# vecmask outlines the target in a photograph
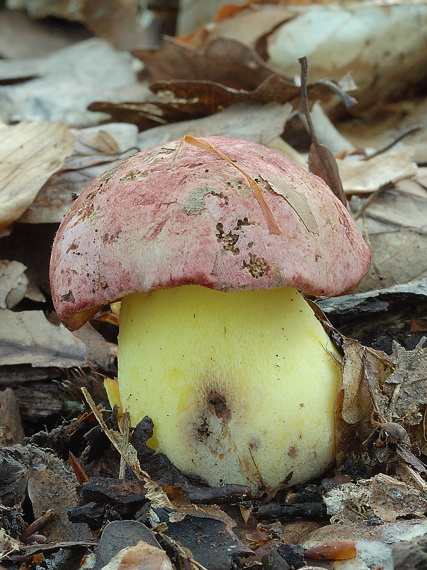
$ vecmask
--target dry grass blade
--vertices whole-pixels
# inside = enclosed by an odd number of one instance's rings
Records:
[[[160,507],[172,507],[172,504],[164,491],[157,483],[153,481],[147,473],[141,469],[135,448],[131,444],[127,442],[127,438],[121,434],[108,428],[99,410],[86,388],[82,387],[83,394],[90,408],[97,420],[101,428],[120,455],[127,464],[138,479],[143,482],[146,488],[146,496],[152,502],[153,506]]]
[[[170,546],[176,550],[186,564],[185,568],[189,568],[189,570],[207,570],[207,568],[195,560],[192,556],[191,552],[186,548],[182,546],[170,536],[164,534],[163,532],[159,531],[159,533],[162,537],[164,541]]]
[[[269,229],[269,233],[279,235],[282,233],[277,223],[271,210],[266,202],[261,189],[254,179],[228,157],[208,142],[202,139],[199,139],[190,135],[185,135],[178,150],[179,151],[183,142],[212,153],[218,156],[241,172],[247,180],[259,204]]]

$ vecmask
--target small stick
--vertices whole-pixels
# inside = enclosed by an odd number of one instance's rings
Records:
[[[182,148],[184,142],[193,146],[209,152],[218,156],[235,168],[244,175],[248,182],[260,207],[265,220],[269,229],[269,233],[272,234],[280,235],[282,232],[277,223],[272,212],[267,203],[264,197],[262,190],[254,179],[231,159],[214,146],[204,139],[200,139],[187,134],[181,141],[177,149],[173,161],[178,155]]]
[[[393,188],[394,188],[394,184],[390,182],[382,185],[366,199],[362,206],[357,212],[354,216],[355,220],[359,219],[366,211],[369,206],[384,192]]]
[[[335,195],[348,210],[348,203],[346,195],[344,191],[340,177],[336,160],[333,154],[326,146],[321,144],[317,136],[312,120],[308,104],[307,75],[308,66],[306,56],[298,59],[301,67],[301,101],[304,114],[312,141],[312,145],[309,154],[309,167],[312,166],[310,156],[314,155],[319,162],[322,172],[316,171],[315,173],[321,177],[328,185]]]
[[[39,517],[30,524],[22,533],[20,538],[22,542],[26,543],[26,542],[30,536],[39,531],[56,517],[56,513],[50,508],[48,511]]]
[[[396,138],[392,141],[383,147],[377,150],[371,154],[363,158],[365,161],[377,156],[385,152],[391,148],[400,141],[407,136],[422,129],[422,126],[413,126],[402,133]]]

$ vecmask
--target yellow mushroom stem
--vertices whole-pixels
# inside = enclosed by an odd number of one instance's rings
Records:
[[[309,306],[294,288],[234,292],[220,292],[193,285],[147,293],[130,294],[123,299],[121,308],[118,358],[119,362],[119,395],[111,383],[107,386],[112,404],[121,402],[121,409],[129,411],[133,426],[146,415],[154,421],[154,434],[149,443],[154,449],[165,454],[181,471],[202,476],[211,485],[230,483],[249,485],[255,494],[273,493],[282,486],[303,482],[322,474],[334,460],[334,406],[341,379],[338,356],[326,333]]]

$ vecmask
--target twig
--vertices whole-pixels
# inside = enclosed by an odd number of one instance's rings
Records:
[[[379,198],[384,191],[390,190],[394,188],[394,184],[391,182],[382,185],[366,199],[362,206],[357,212],[354,216],[355,220],[359,219],[366,211],[369,206],[378,198]]]
[[[315,84],[323,85],[327,87],[340,97],[344,105],[347,109],[352,110],[358,103],[357,99],[356,99],[347,93],[337,84],[329,79],[320,79],[315,82]]]
[[[307,72],[308,66],[306,57],[301,57],[299,61],[301,68],[301,101],[304,114],[312,141],[312,145],[309,152],[309,169],[322,178],[328,185],[335,195],[343,204],[348,210],[348,203],[346,195],[343,188],[336,160],[332,152],[326,146],[321,144],[318,138],[312,121],[308,103],[307,82]]]
[[[125,445],[129,444],[130,419],[128,413],[124,413],[122,417],[122,421],[119,422],[119,428],[124,438]],[[126,463],[122,455],[120,458],[119,479],[125,479],[125,471]]]
[[[171,507],[173,506],[162,487],[150,478],[148,473],[142,470],[137,455],[136,450],[130,443],[126,443],[125,437],[121,434],[113,430],[109,429],[91,396],[86,388],[82,387],[81,389],[86,400],[101,428],[117,451],[127,464],[138,479],[143,482],[146,489],[146,497],[151,501],[154,506],[163,507],[167,506]]]
[[[50,508],[48,511],[39,517],[30,524],[22,533],[20,538],[22,542],[26,542],[30,536],[39,531],[56,517],[56,513]]]
[[[320,146],[320,143],[312,121],[308,103],[307,82],[308,66],[307,59],[305,56],[298,59],[301,67],[301,99],[303,111],[307,122],[308,127],[312,142],[316,147]]]
[[[396,138],[392,141],[383,147],[377,150],[371,154],[363,158],[365,161],[382,154],[387,151],[404,138],[409,135],[422,129],[422,126],[415,126],[408,129],[402,133]]]

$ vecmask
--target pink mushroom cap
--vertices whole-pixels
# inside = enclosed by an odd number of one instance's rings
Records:
[[[203,137],[256,181],[281,233],[273,231],[260,204],[260,196],[253,190],[242,172],[217,155],[189,144],[172,141],[143,151],[121,162],[93,181],[75,202],[59,228],[53,247],[50,270],[52,297],[59,318],[71,329],[78,329],[103,306],[128,294],[195,284],[222,291],[237,291],[291,286],[309,295],[334,296],[349,290],[359,282],[369,265],[370,251],[347,210],[322,180],[269,148],[243,140],[225,137]]]

